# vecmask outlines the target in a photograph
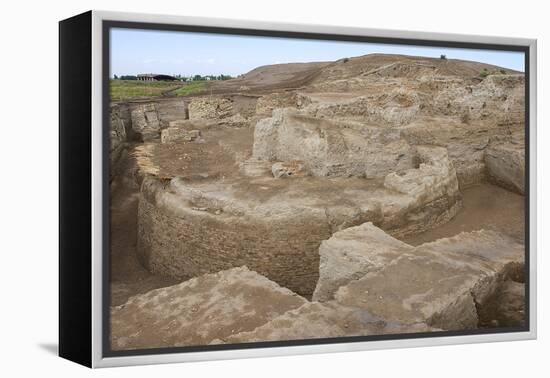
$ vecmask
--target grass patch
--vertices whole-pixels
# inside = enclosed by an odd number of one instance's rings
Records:
[[[186,82],[182,87],[174,91],[175,96],[185,96],[199,92],[204,91],[207,87],[209,82],[205,81],[189,81],[191,82]]]
[[[490,75],[500,75],[498,74],[504,75],[506,74],[506,70],[502,69],[495,69],[490,71],[486,68],[483,68],[479,75],[481,78],[485,78],[489,76]]]
[[[157,97],[166,91],[178,87],[184,83],[179,82],[147,81],[127,80],[110,80],[110,89],[111,101],[117,101],[142,98]]]

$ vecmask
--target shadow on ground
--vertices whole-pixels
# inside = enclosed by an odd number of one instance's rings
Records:
[[[57,356],[59,351],[59,348],[57,343],[41,343],[37,346],[41,349],[49,353]]]

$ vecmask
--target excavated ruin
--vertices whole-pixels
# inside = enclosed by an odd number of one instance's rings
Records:
[[[412,245],[401,241],[441,229],[461,215],[464,193],[478,184],[499,186],[515,193],[519,204],[525,189],[524,74],[472,62],[374,54],[332,62],[261,67],[242,77],[212,85],[208,93],[186,97],[117,103],[111,106],[111,166],[112,190],[132,187],[132,215],[137,225],[131,247],[140,267],[153,277],[166,277],[179,285],[151,284],[147,288],[167,286],[153,291],[136,289],[126,303],[114,302],[111,316],[113,348],[120,349],[450,330],[521,325],[523,320],[521,273],[524,265],[524,241],[505,227],[444,235],[445,239]],[[156,324],[155,332],[138,332],[145,319]],[[479,76],[483,69],[491,75]]]

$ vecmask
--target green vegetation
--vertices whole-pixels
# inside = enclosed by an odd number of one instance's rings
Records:
[[[179,82],[159,81],[148,81],[126,80],[111,80],[110,85],[111,101],[118,101],[130,99],[154,97],[158,97],[164,92],[178,87],[183,84]]]
[[[342,59],[343,63],[347,63],[350,59],[346,57],[347,58],[344,58]]]
[[[493,75],[506,74],[506,70],[502,69],[497,69],[490,71],[486,68],[483,68],[479,75],[481,78],[485,78],[490,75]]]
[[[213,81],[220,80],[229,80],[233,78],[231,75],[219,74],[221,75],[206,75],[202,76],[197,74],[198,75],[194,75],[187,78],[176,75],[176,77],[184,80],[185,81],[200,81],[209,80]]]
[[[479,76],[482,78],[486,78],[490,74],[488,70],[486,68],[482,68],[484,69],[480,72]]]
[[[121,80],[138,80],[137,76],[133,75],[123,75],[119,77],[118,78],[115,74],[114,78],[117,79],[117,78]]]
[[[207,87],[209,83],[208,82],[203,80],[204,81],[191,81],[187,82],[180,88],[179,88],[173,92],[177,96],[185,96],[199,92],[204,91]]]

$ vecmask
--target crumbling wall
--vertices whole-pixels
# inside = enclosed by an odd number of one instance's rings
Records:
[[[111,177],[120,173],[119,170],[118,164],[125,152],[126,146],[128,140],[127,136],[125,123],[121,114],[121,110],[117,104],[110,107],[110,122],[109,126],[110,134],[109,156],[110,160],[110,173]]]
[[[445,147],[456,171],[460,186],[463,189],[487,180],[487,169],[485,156],[490,140],[508,135],[513,130],[517,128],[520,133],[519,139],[523,139],[523,127],[518,126],[511,129],[492,123],[481,123],[477,121],[466,124],[451,118],[435,118],[416,121],[401,129],[401,136],[412,145],[423,145],[427,144]]]
[[[161,126],[159,117],[155,103],[147,103],[135,106],[131,111],[132,129],[141,136],[142,141],[146,142],[159,138],[160,134]]]
[[[524,124],[525,108],[525,75],[512,75],[492,74],[479,81],[479,83],[466,86],[463,80],[448,80],[440,90],[435,91],[434,95],[424,108],[424,113],[435,116],[454,116],[466,123],[476,120],[503,126],[520,126]]]
[[[371,220],[392,234],[401,236],[425,231],[449,220],[461,206],[461,199],[455,174],[442,148],[426,148],[418,153],[423,161],[432,162],[429,169],[420,168],[397,179],[388,178],[388,185],[385,189],[378,183],[371,191],[360,188],[342,191],[342,203],[334,204],[333,189],[323,188],[317,193],[309,193],[299,185],[283,190],[274,182],[264,182],[265,189],[274,192],[265,199],[258,198],[258,193],[246,193],[247,177],[234,182],[191,184],[179,179],[172,179],[169,184],[149,177],[142,183],[138,217],[138,252],[144,264],[150,271],[168,275],[181,279],[245,264],[256,271],[300,294],[311,295],[317,279],[319,262],[318,248],[333,232]],[[317,179],[322,187],[323,179]]]
[[[394,235],[403,235],[421,232],[441,225],[453,218],[462,206],[462,196],[460,192],[457,176],[453,164],[449,159],[446,148],[430,146],[418,146],[416,150],[419,163],[418,167],[399,172],[393,172],[387,175],[384,180],[384,187],[388,189],[405,195],[405,199],[400,201],[410,203],[397,210],[395,204],[391,204],[389,208],[382,211],[386,215],[381,226],[386,230]]]
[[[261,97],[257,100],[256,107],[256,113],[262,115],[266,115],[271,116],[273,110],[279,108],[284,108],[288,107],[295,108],[302,108],[310,104],[311,104],[311,100],[305,95],[294,92],[275,92]]]
[[[192,99],[188,105],[189,119],[193,120],[198,119],[223,119],[232,115],[233,107],[233,102],[229,98],[211,97],[198,97]]]
[[[119,149],[123,143],[127,142],[126,130],[124,121],[121,116],[119,107],[116,105],[110,107],[110,152],[112,153]]]
[[[385,177],[384,186],[389,189],[411,196],[417,201],[431,202],[438,198],[445,196],[455,196],[459,193],[458,182],[453,164],[450,162],[446,149],[441,147],[425,146],[418,146],[416,149],[419,164],[418,168],[411,169],[401,172],[392,172]]]
[[[525,189],[525,146],[523,134],[517,134],[513,136],[499,137],[492,138],[485,152],[485,160],[490,180],[499,185],[505,188],[519,193],[524,195]]]
[[[167,126],[170,122],[180,120],[185,120],[189,119],[188,106],[188,100],[176,97],[175,98],[165,99],[156,103],[156,108],[163,128]]]
[[[210,120],[215,121],[222,125],[233,127],[242,127],[248,125],[248,119],[244,114],[250,113],[246,106],[242,109],[238,109],[231,98],[221,97],[200,97],[192,99],[188,106],[189,120],[201,121]]]
[[[335,118],[348,119],[354,119],[369,124],[385,126],[396,126],[408,124],[420,115],[421,105],[423,98],[416,92],[400,88],[397,88],[381,94],[356,97],[342,102],[314,104],[310,105],[306,110],[314,117],[331,119]]]
[[[138,216],[138,254],[148,270],[182,279],[243,265],[300,294],[310,295],[313,291],[318,275],[319,256],[317,252],[320,242],[330,236],[330,230],[323,210],[291,214],[287,217],[276,217],[272,218],[241,216],[230,214],[213,207],[206,208],[189,206],[184,199],[164,191],[162,183],[148,177],[143,183],[140,196]]]
[[[305,169],[315,176],[355,176],[371,178],[383,177],[391,172],[404,170],[413,167],[413,158],[414,150],[400,135],[399,130],[365,126],[347,122],[334,122],[327,120],[308,116],[290,109],[278,109],[273,112],[273,117],[261,120],[256,125],[254,137],[253,158],[270,161],[289,161],[298,160],[303,162]]]

